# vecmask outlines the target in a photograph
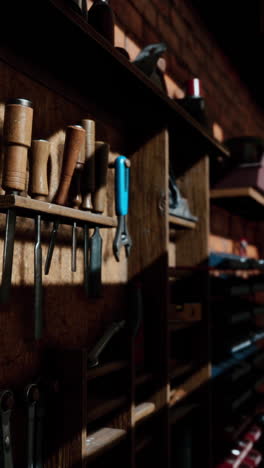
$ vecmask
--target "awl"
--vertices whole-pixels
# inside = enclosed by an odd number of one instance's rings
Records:
[[[84,142],[85,135],[85,131],[82,126],[76,125],[68,126],[66,130],[66,136],[64,148],[62,170],[59,187],[55,198],[54,203],[60,205],[65,205],[66,203],[71,181],[78,157],[79,153]],[[45,274],[49,273],[50,266],[58,229],[60,222],[58,217],[54,222],[54,224],[50,242],[47,256],[45,266]]]
[[[50,153],[50,143],[46,140],[40,139],[32,141],[31,160],[31,175],[30,190],[33,198],[44,201],[48,194],[47,166]],[[34,335],[36,340],[41,339],[43,325],[42,312],[43,293],[42,282],[42,258],[41,235],[41,215],[37,214],[35,218],[35,234],[36,236],[34,254],[34,318],[35,316],[34,329]]]
[[[3,130],[4,148],[4,159],[3,186],[7,194],[18,194],[26,189],[27,163],[28,150],[31,145],[33,114],[33,110],[31,101],[18,98],[8,101],[5,107],[4,126]],[[1,293],[1,303],[7,302],[10,293],[12,273],[13,257],[16,217],[16,208],[9,208],[7,213],[5,239],[4,243],[3,266]]]

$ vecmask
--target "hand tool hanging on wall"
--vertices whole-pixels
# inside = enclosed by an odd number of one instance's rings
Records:
[[[71,181],[78,156],[84,141],[85,135],[85,131],[82,126],[77,125],[67,126],[66,135],[64,148],[62,169],[60,181],[58,190],[55,198],[54,203],[60,205],[65,205],[67,198],[70,186]],[[58,229],[60,222],[58,217],[54,222],[54,224],[45,265],[45,274],[49,273],[50,266]]]
[[[85,159],[83,176],[82,197],[83,198],[81,207],[83,210],[92,211],[92,194],[95,189],[95,121],[88,119],[83,119],[81,123],[86,132],[85,144],[84,147]],[[87,297],[89,294],[89,227],[86,222],[84,225],[84,286]]]
[[[27,468],[36,468],[36,440],[37,436],[36,425],[36,418],[37,406],[40,399],[40,392],[38,386],[35,384],[29,384],[25,389],[25,399],[27,404],[28,420],[28,435],[27,458]]]
[[[83,175],[85,156],[84,145],[79,153],[75,169],[73,175],[70,188],[70,196],[69,194],[70,201],[70,205],[75,209],[79,209],[82,202],[81,187],[82,173]],[[77,239],[77,222],[74,220],[72,230],[72,253],[71,268],[72,272],[76,272],[76,261]]]
[[[124,327],[125,323],[125,320],[124,320],[117,322],[113,322],[107,329],[103,335],[89,353],[88,356],[88,368],[91,368],[96,366],[99,365],[99,357],[102,352],[108,343],[117,332]]]
[[[92,194],[93,212],[100,214],[104,213],[106,194],[108,161],[109,157],[109,144],[99,141],[95,142],[95,190]],[[100,297],[102,288],[101,279],[102,257],[102,240],[98,226],[95,226],[94,232],[89,241],[90,253],[89,283],[90,287],[89,292],[89,297]]]
[[[124,156],[118,156],[115,161],[115,204],[116,214],[118,217],[118,224],[115,237],[113,243],[113,250],[116,260],[119,261],[120,260],[119,255],[121,246],[125,246],[126,255],[128,258],[132,246],[132,242],[130,236],[128,232],[126,216],[128,214],[129,198],[129,188],[130,166],[130,161]]]
[[[26,188],[27,165],[27,160],[28,150],[31,144],[33,113],[32,103],[28,100],[19,98],[8,101],[5,108],[3,135],[4,143],[4,160],[3,183],[3,187],[6,191],[6,194],[11,193],[18,194]],[[1,291],[1,303],[7,302],[10,292],[12,272],[14,242],[16,219],[16,212],[15,208],[9,208],[7,212],[5,239],[4,245],[3,264],[2,282]]]
[[[11,440],[11,435],[10,424],[11,412],[14,406],[14,399],[13,392],[9,390],[5,390],[0,393],[0,464],[1,468],[13,468],[13,462]]]
[[[50,152],[50,143],[46,140],[39,139],[39,140],[32,140],[31,162],[32,166],[31,171],[31,177],[30,188],[32,197],[38,200],[44,200],[48,194],[47,165]],[[34,333],[35,339],[37,340],[41,337],[43,325],[42,314],[42,303],[43,299],[42,282],[42,259],[41,236],[41,215],[37,214],[35,218],[35,232],[36,234],[34,256],[34,286],[35,290],[34,295],[34,318],[35,316]]]

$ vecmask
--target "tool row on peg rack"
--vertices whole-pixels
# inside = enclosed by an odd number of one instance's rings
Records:
[[[17,98],[7,102],[5,106],[3,133],[3,143],[4,161],[2,186],[6,194],[0,197],[0,211],[7,211],[3,259],[3,267],[0,299],[2,304],[8,302],[10,295],[16,222],[17,215],[35,219],[34,282],[34,292],[35,340],[42,336],[42,267],[41,220],[53,221],[53,227],[45,265],[45,274],[49,273],[54,248],[58,230],[61,224],[72,225],[72,249],[71,270],[76,272],[77,227],[83,228],[84,276],[84,286],[86,294],[91,297],[101,297],[102,240],[99,228],[117,228],[113,244],[113,253],[118,262],[121,246],[125,247],[126,257],[130,254],[132,242],[128,232],[126,218],[128,213],[130,162],[125,156],[118,156],[115,160],[115,207],[117,219],[103,215],[107,192],[107,174],[109,154],[109,143],[95,140],[95,122],[90,119],[83,119],[80,125],[69,125],[66,129],[61,172],[58,189],[52,203],[46,201],[49,195],[47,170],[50,151],[50,144],[48,140],[32,140],[33,106],[30,100]],[[20,196],[26,189],[28,151],[30,150],[29,196]],[[89,237],[90,228],[94,229],[93,235]]]
[[[45,431],[47,414],[48,408],[55,405],[59,396],[59,388],[57,380],[47,379],[39,379],[39,381],[33,382],[27,385],[20,391],[14,391],[10,389],[6,389],[0,390],[0,464],[1,468],[13,468],[14,464],[13,459],[13,436],[16,429],[15,422],[18,416],[25,429],[23,436],[23,452],[22,454],[23,462],[20,460],[19,466],[26,466],[29,468],[38,468],[42,467],[44,462],[43,453],[43,447],[46,436]]]

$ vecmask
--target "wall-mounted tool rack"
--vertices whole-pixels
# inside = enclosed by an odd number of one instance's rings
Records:
[[[0,197],[0,210],[3,211],[9,208],[18,208],[17,215],[29,218],[34,218],[37,214],[41,214],[43,220],[53,221],[55,217],[59,217],[62,224],[71,224],[75,220],[81,227],[84,223],[88,223],[91,226],[99,226],[103,228],[113,228],[117,226],[116,219],[108,216],[99,215],[92,213],[54,204],[48,202],[36,200],[30,198],[17,195],[4,195]]]

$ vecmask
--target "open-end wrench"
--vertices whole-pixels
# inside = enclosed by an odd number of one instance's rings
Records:
[[[124,246],[125,247],[126,255],[128,258],[132,246],[132,242],[130,236],[128,232],[126,216],[128,214],[129,198],[129,187],[130,165],[130,161],[124,156],[120,156],[116,158],[114,166],[115,166],[115,204],[116,214],[118,218],[118,224],[115,236],[113,243],[113,250],[116,260],[119,261],[120,260],[119,255],[121,247]]]
[[[10,422],[11,412],[14,405],[14,399],[13,392],[9,390],[5,390],[0,392],[0,464],[1,468],[13,468],[13,459],[12,454],[11,439]]]
[[[39,389],[37,385],[33,383],[28,385],[25,389],[25,399],[27,404],[28,412],[28,435],[27,458],[27,468],[36,468],[35,459],[35,455],[36,423],[36,409],[38,402],[40,398],[40,394]]]

